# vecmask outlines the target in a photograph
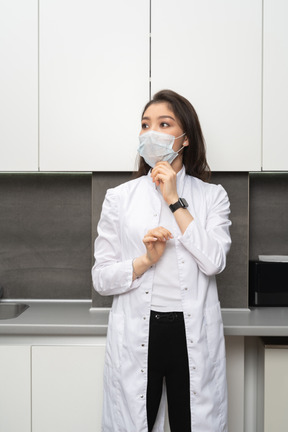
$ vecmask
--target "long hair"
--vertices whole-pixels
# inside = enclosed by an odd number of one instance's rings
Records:
[[[196,177],[204,181],[208,181],[210,178],[211,172],[206,159],[206,150],[205,143],[197,113],[191,103],[187,99],[173,91],[169,90],[161,90],[154,95],[152,99],[146,105],[142,113],[142,117],[150,105],[158,103],[167,103],[170,108],[179,122],[190,144],[183,149],[183,163],[185,167],[186,174]],[[151,168],[142,157],[139,157],[138,170],[134,175],[136,178],[147,174]]]

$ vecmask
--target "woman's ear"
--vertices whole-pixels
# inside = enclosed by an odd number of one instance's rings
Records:
[[[188,146],[189,145],[189,141],[187,137],[185,137],[185,139],[183,143],[183,146]]]

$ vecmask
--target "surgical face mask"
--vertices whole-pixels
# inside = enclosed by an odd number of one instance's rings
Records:
[[[184,133],[178,137],[164,133],[159,132],[152,130],[139,136],[140,145],[139,143],[138,151],[139,155],[143,157],[146,163],[153,168],[157,162],[162,161],[167,161],[170,165],[178,155],[180,151],[184,148],[184,146],[176,152],[173,149],[173,145],[175,140],[185,135]]]

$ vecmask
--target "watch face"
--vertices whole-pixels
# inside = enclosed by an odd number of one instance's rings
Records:
[[[183,198],[179,198],[179,201],[182,207],[184,208],[188,207],[188,205],[187,201]]]

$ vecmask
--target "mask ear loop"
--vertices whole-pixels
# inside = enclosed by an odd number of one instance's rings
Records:
[[[188,142],[188,144],[186,146],[184,145],[176,152],[179,156],[179,154],[184,148],[189,146],[189,143],[188,140],[186,139],[183,144],[187,142]],[[186,134],[184,133],[179,137],[177,138],[179,138],[183,136],[184,135]]]
[[[179,156],[180,151],[181,151],[187,146],[183,146],[176,152]]]
[[[180,151],[184,149],[186,146],[183,145],[176,153],[179,155]],[[177,139],[178,139],[184,136],[186,133],[183,133],[183,134],[175,138],[174,141]],[[188,141],[186,139],[183,144]]]
[[[183,133],[183,134],[177,137],[175,137],[175,140],[180,138],[184,136],[186,133]]]
[[[184,144],[177,152],[179,155],[179,152],[189,145],[189,143],[185,146]],[[176,138],[175,139],[175,140],[184,136],[186,133],[183,133],[183,134]],[[183,144],[189,141],[186,139]]]
[[[186,147],[188,147],[183,145],[176,153],[177,153],[177,155],[176,158],[182,150]]]

